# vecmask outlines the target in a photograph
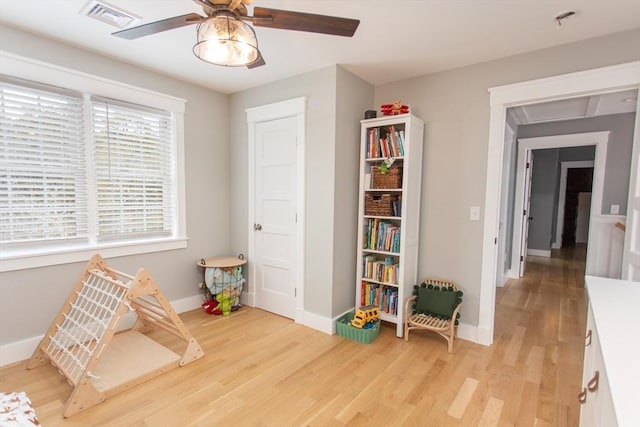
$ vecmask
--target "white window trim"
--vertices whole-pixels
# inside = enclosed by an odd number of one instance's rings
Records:
[[[75,90],[85,93],[91,93],[172,112],[175,120],[177,181],[176,196],[176,236],[172,238],[98,244],[90,247],[81,247],[47,248],[35,253],[31,251],[4,257],[0,261],[0,272],[85,261],[98,252],[105,258],[187,248],[186,220],[184,133],[184,115],[186,100],[126,84],[5,52],[0,51],[0,69],[3,74],[19,78]]]

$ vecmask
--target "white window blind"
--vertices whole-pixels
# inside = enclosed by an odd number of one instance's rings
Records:
[[[41,245],[63,241],[87,240],[87,194],[82,95],[71,91],[8,78],[0,77],[0,241],[4,247],[36,242]]]
[[[93,164],[94,186],[96,197],[96,221],[98,241],[121,240],[168,236],[173,234],[175,225],[174,214],[174,183],[175,173],[172,116],[167,112],[98,97],[91,97],[92,128],[94,143]]]

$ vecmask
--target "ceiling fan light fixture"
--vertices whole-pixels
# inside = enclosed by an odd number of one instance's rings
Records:
[[[197,42],[194,46],[193,51],[196,56],[203,61],[217,65],[228,66],[245,66],[256,61],[259,57],[257,38],[252,27],[232,14],[219,14],[200,23],[197,28]]]

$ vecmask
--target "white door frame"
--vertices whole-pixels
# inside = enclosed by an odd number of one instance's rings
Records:
[[[624,237],[620,278],[626,280],[639,281],[640,263],[640,250],[638,247],[638,238],[640,223],[640,143],[636,145],[636,141],[640,138],[640,96],[638,96],[636,103],[636,117],[634,129],[634,143],[632,149],[632,158],[629,185],[629,192],[627,204],[626,220],[626,228],[624,233]],[[640,90],[637,95],[640,95]]]
[[[307,97],[300,97],[284,101],[246,109],[248,128],[248,227],[248,283],[245,303],[250,306],[255,307],[255,296],[256,270],[253,261],[255,253],[255,236],[253,228],[255,221],[255,153],[256,123],[280,119],[288,117],[296,117],[297,121],[297,181],[296,186],[297,212],[296,233],[297,237],[296,248],[296,276],[295,319],[296,323],[300,323],[304,309],[305,245],[305,181],[306,172],[305,165],[305,154],[306,142],[305,138],[306,110]]]
[[[602,203],[607,146],[610,131],[593,132],[526,138],[518,139],[518,152],[514,214],[514,230],[519,230],[522,226],[522,215],[517,215],[524,210],[524,202],[523,197],[525,189],[524,176],[524,167],[527,152],[539,149],[557,148],[595,145],[594,172],[592,190],[592,208],[590,217],[601,214],[594,206],[601,207]],[[519,265],[521,256],[526,256],[526,253],[512,251],[512,265]],[[513,232],[513,240],[514,248],[521,248],[521,234]],[[518,270],[518,274],[509,277],[516,278],[521,277]],[[587,257],[587,264],[591,260]]]
[[[565,161],[561,163],[561,168],[560,183],[558,193],[558,206],[556,222],[556,232],[552,248],[557,249],[561,248],[562,244],[562,238],[564,223],[564,216],[566,197],[566,192],[568,169],[579,168],[585,168],[594,167],[594,161]]]
[[[495,312],[495,282],[497,251],[496,239],[498,234],[499,220],[500,196],[506,115],[507,108],[518,105],[562,99],[598,93],[640,88],[640,61],[628,63],[519,83],[490,88],[490,113],[486,184],[485,189],[485,212],[483,233],[479,304],[479,315],[476,342],[487,345],[493,344]],[[634,136],[634,153],[638,152],[637,146],[640,135],[636,132]],[[639,118],[640,114],[636,114],[636,130]]]

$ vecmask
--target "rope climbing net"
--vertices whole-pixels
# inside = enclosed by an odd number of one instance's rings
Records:
[[[71,383],[76,384],[86,369],[89,362],[97,350],[106,331],[117,324],[117,310],[126,295],[130,280],[126,283],[119,279],[113,279],[101,270],[92,270],[80,289],[69,302],[70,307],[66,313],[62,313],[62,322],[58,324],[55,333],[50,338],[47,350],[53,364],[59,369],[64,372]]]

